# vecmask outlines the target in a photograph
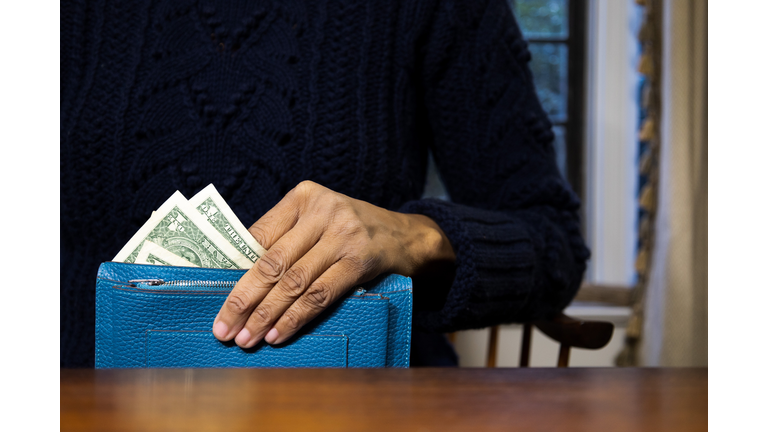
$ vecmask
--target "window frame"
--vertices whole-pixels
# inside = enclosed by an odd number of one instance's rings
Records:
[[[566,120],[550,118],[554,127],[565,127],[566,169],[566,178],[574,191],[580,198],[584,199],[585,186],[586,180],[584,176],[584,130],[586,101],[585,96],[585,61],[587,37],[587,0],[568,0],[568,33],[566,37],[533,37],[529,38],[523,35],[529,45],[538,44],[549,44],[553,43],[565,45],[568,50],[566,109]],[[515,4],[526,0],[508,0],[516,19],[520,22],[520,17],[515,8]]]

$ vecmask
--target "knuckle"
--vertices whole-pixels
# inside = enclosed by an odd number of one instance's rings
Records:
[[[298,194],[311,194],[315,190],[318,185],[314,182],[310,180],[304,180],[297,185],[294,189]]]
[[[307,281],[306,272],[302,269],[294,266],[286,272],[283,278],[283,289],[292,297],[297,297],[303,293]]]
[[[306,299],[310,306],[317,309],[323,309],[327,307],[331,296],[331,291],[330,286],[323,282],[316,282],[310,289],[307,294]]]
[[[232,293],[228,298],[226,302],[226,306],[229,312],[239,315],[245,314],[248,310],[250,305],[250,300],[246,294],[240,293]]]
[[[300,320],[298,316],[296,311],[289,309],[284,313],[283,317],[285,318],[284,322],[287,327],[291,330],[298,330],[301,326]]]
[[[267,323],[271,322],[272,315],[270,310],[267,307],[260,306],[255,309],[254,314],[254,319],[258,322]]]
[[[279,249],[275,249],[273,248],[266,254],[257,261],[259,270],[261,274],[268,277],[273,282],[277,280],[284,271],[284,253]]]
[[[254,223],[248,230],[250,233],[259,244],[264,245],[268,237],[266,231],[260,226]]]

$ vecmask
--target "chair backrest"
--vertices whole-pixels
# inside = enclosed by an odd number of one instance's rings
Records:
[[[570,317],[561,313],[552,319],[532,322],[523,324],[523,333],[520,356],[520,367],[528,367],[530,359],[530,349],[533,326],[537,327],[540,331],[560,344],[557,367],[567,367],[569,362],[570,348],[595,349],[603,348],[610,342],[615,326],[609,322],[581,320]],[[490,331],[487,361],[487,367],[495,367],[497,352],[499,326],[493,326]]]

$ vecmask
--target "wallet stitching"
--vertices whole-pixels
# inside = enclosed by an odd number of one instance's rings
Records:
[[[412,326],[412,296],[408,296],[408,315],[410,319],[411,323],[408,327],[408,329],[406,341],[408,350],[404,350],[405,364],[403,367],[409,367],[410,355],[411,336]]]
[[[129,284],[128,283],[120,280],[111,279],[104,277],[97,277],[97,281],[102,281],[120,284],[125,285]]]
[[[410,359],[410,347],[411,341],[412,323],[411,324],[408,328],[406,343],[408,345],[407,350],[402,350],[405,352],[403,356],[405,360],[404,364],[399,367],[408,367]],[[408,316],[412,322],[412,300],[412,296],[408,296],[407,299],[408,312]],[[406,290],[392,291],[386,292],[392,294],[406,292],[412,292],[412,289],[408,289]],[[397,359],[395,354],[395,358],[392,359],[392,367],[396,367]],[[389,343],[386,351],[389,352]]]
[[[411,292],[414,290],[410,289],[403,289],[405,290],[389,291],[385,291],[378,293],[374,292],[373,294],[392,294],[406,292]]]
[[[156,291],[142,290],[136,290],[132,288],[124,288],[117,286],[113,286],[112,289],[122,291],[133,294],[143,296],[166,295],[175,296],[178,298],[184,298],[181,296],[192,295],[229,295],[229,292],[213,291],[180,291],[160,290]],[[374,298],[366,297],[351,297],[347,300],[356,301],[373,302],[388,301],[389,299],[385,297]]]

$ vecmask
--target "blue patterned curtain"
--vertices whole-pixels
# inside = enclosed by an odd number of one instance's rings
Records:
[[[627,329],[624,347],[617,357],[615,362],[619,366],[636,366],[638,362],[638,348],[642,329],[644,298],[650,272],[651,253],[653,248],[655,217],[657,202],[659,163],[659,121],[660,99],[659,81],[661,45],[660,41],[661,5],[660,0],[636,0],[637,4],[644,6],[644,21],[638,36],[642,54],[638,66],[638,71],[642,76],[638,90],[639,118],[640,128],[638,132],[639,147],[638,154],[638,224],[637,253],[635,268],[637,273],[636,284],[633,290],[632,300],[633,308]]]

